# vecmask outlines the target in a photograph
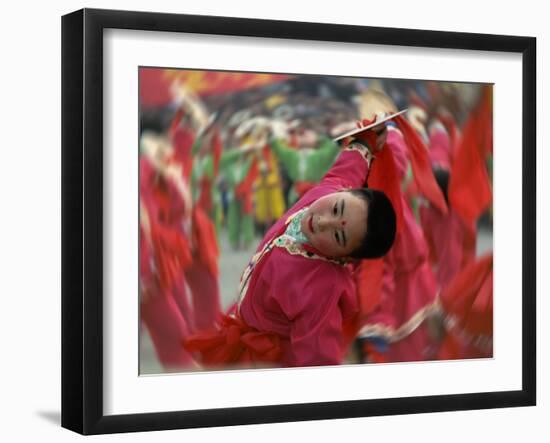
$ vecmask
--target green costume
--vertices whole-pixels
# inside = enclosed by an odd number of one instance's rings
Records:
[[[251,202],[252,196],[252,185],[245,195],[238,195],[238,187],[243,184],[251,171],[254,159],[252,156],[244,156],[244,152],[238,149],[232,149],[223,153],[220,162],[220,169],[221,173],[225,179],[228,189],[228,207],[227,220],[228,234],[230,243],[234,248],[238,248],[241,243],[245,248],[251,244],[254,238],[254,222]]]
[[[319,148],[304,148],[294,149],[285,144],[281,139],[272,139],[271,146],[272,151],[277,157],[286,170],[288,175],[293,182],[293,186],[289,195],[289,206],[295,203],[303,193],[301,187],[302,184],[314,184],[318,183],[334,162],[340,150],[339,146],[329,138],[323,137],[320,141]]]

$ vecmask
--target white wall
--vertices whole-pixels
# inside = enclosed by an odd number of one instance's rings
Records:
[[[378,2],[379,7],[346,0],[336,2],[301,4],[297,1],[247,2],[243,0],[186,2],[128,0],[96,1],[62,1],[38,3],[6,2],[2,9],[2,42],[0,78],[0,107],[3,137],[0,166],[1,209],[0,214],[0,294],[1,300],[0,369],[1,440],[6,441],[71,441],[83,438],[59,427],[60,401],[60,56],[60,15],[85,6],[91,7],[280,19],[534,36],[538,38],[538,80],[539,226],[549,222],[548,203],[548,181],[541,177],[544,168],[550,168],[547,155],[542,154],[544,122],[550,119],[549,110],[542,114],[542,102],[549,106],[550,98],[542,78],[549,73],[548,59],[550,35],[542,8],[544,3],[531,1],[485,4],[479,1],[458,1],[453,5],[438,1],[410,1]],[[548,293],[550,281],[540,274],[548,267],[548,255],[539,251],[548,245],[548,234],[539,235],[538,407],[527,408],[358,419],[120,435],[98,437],[99,442],[115,439],[131,441],[255,441],[270,442],[307,440],[324,441],[343,440],[453,442],[488,440],[497,441],[548,441],[550,406],[548,346],[549,328],[544,315],[550,305],[543,294]]]

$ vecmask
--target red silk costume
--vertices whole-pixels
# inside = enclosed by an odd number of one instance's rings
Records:
[[[225,316],[219,328],[213,332],[198,335],[185,342],[186,350],[200,352],[202,364],[213,366],[247,365],[298,366],[333,365],[340,364],[343,360],[347,344],[343,335],[345,323],[353,319],[357,311],[356,290],[353,279],[351,266],[322,257],[311,247],[291,241],[283,236],[289,220],[299,211],[323,196],[337,191],[364,186],[368,171],[368,163],[364,151],[353,145],[340,154],[336,162],[318,185],[307,193],[268,231],[241,280],[241,299],[233,316]]]

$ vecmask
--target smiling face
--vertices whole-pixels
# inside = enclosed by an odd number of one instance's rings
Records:
[[[301,229],[311,245],[326,257],[339,258],[350,256],[360,245],[366,234],[368,210],[368,205],[365,200],[348,192],[336,192],[325,196],[315,201],[308,209],[301,222]]]

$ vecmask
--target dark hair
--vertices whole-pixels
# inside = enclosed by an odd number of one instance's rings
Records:
[[[140,136],[143,132],[152,132],[156,134],[163,134],[169,127],[173,114],[172,110],[165,108],[153,108],[142,110],[140,114],[139,127]]]
[[[448,197],[448,193],[449,179],[450,175],[448,170],[437,167],[433,169],[434,176],[438,185],[442,192],[444,197],[447,204],[449,203]]]
[[[366,234],[358,248],[352,252],[351,257],[361,259],[369,259],[382,257],[389,251],[394,242],[396,234],[396,215],[393,207],[389,199],[383,192],[366,188],[350,189],[351,194],[364,200],[368,206],[368,213],[366,223]]]

